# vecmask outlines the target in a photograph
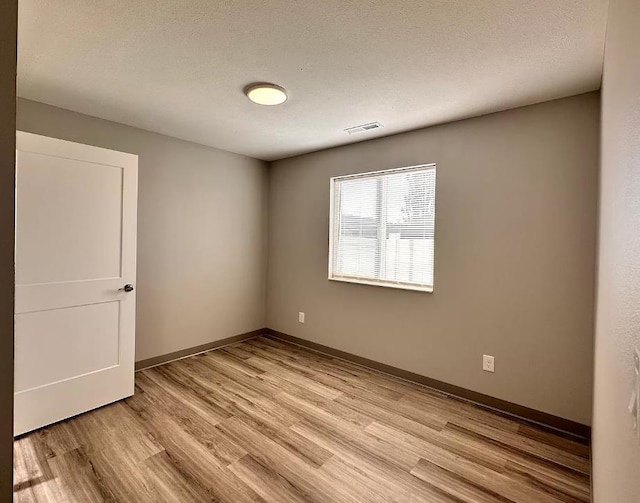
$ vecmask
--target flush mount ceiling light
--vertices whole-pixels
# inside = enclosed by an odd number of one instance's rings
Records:
[[[249,85],[245,90],[245,93],[251,101],[257,104],[270,106],[282,104],[287,100],[287,95],[285,89],[277,85],[266,83],[257,83]]]

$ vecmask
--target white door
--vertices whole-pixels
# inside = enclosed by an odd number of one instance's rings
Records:
[[[135,297],[137,194],[137,156],[26,133],[17,132],[15,355],[15,436],[132,395],[134,391]]]

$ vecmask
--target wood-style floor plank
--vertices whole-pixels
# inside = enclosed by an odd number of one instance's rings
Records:
[[[14,495],[17,502],[128,503],[132,502],[325,503],[462,503],[573,503],[589,501],[589,448],[577,441],[405,381],[269,337],[261,337],[136,373],[135,396],[17,438],[14,451]]]

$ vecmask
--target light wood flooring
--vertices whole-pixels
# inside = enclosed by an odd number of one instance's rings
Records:
[[[589,448],[582,444],[415,385],[361,367],[270,338],[262,337],[136,373],[136,394],[130,398],[24,436],[15,442],[14,492],[16,502],[247,502],[376,502],[527,502],[589,502]]]

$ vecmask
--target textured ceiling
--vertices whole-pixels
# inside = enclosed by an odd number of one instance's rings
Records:
[[[263,159],[271,160],[310,151],[598,89],[601,81],[607,0],[236,0],[20,0],[18,90],[21,97]],[[250,102],[241,91],[253,81],[268,81],[286,87],[290,99],[279,107],[261,107]],[[348,136],[342,129],[372,121],[382,122],[384,129]]]

